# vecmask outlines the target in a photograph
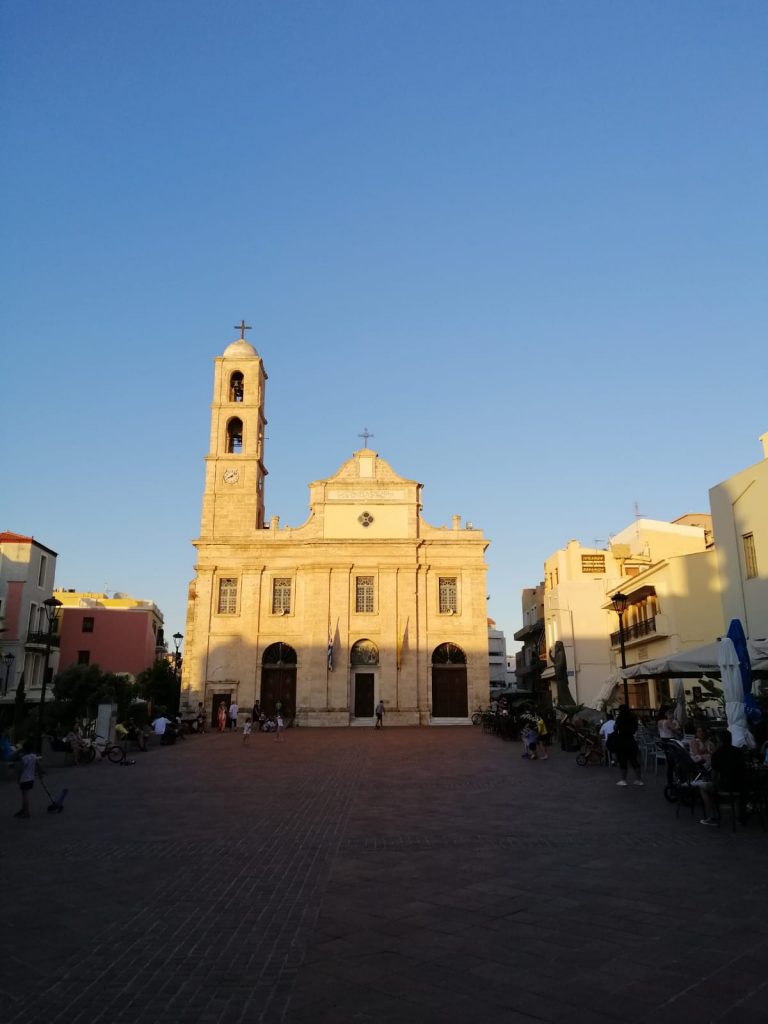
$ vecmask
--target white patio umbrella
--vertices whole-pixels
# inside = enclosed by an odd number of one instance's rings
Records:
[[[718,658],[726,706],[726,715],[734,747],[743,747],[754,748],[755,744],[754,738],[748,728],[744,705],[744,692],[738,657],[733,642],[727,637],[723,637],[719,642]]]

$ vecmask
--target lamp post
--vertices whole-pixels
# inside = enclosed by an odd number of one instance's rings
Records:
[[[177,631],[172,637],[175,646],[174,659],[174,675],[175,681],[178,687],[177,696],[177,714],[180,709],[180,689],[179,670],[181,662],[181,655],[180,650],[184,635]]]
[[[38,720],[37,753],[41,753],[42,743],[44,708],[51,650],[58,609],[63,603],[56,598],[52,597],[45,600],[43,604],[48,625],[48,629],[46,641],[46,651],[39,707]]]
[[[4,656],[3,660],[6,667],[5,678],[3,690],[3,697],[7,695],[9,683],[9,677],[15,658],[14,654],[9,652]]]
[[[628,596],[620,592],[613,595],[612,600],[613,607],[619,618],[619,635],[621,662],[622,669],[626,668],[625,644],[624,637],[623,619],[629,602]],[[629,695],[627,678],[623,676],[624,702],[629,708]]]

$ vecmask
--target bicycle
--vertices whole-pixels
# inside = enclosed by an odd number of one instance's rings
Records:
[[[580,752],[576,755],[576,764],[580,766],[596,765],[604,763],[604,753],[599,738],[591,736],[587,736],[583,739]]]
[[[471,716],[471,724],[474,726],[480,725],[483,720],[483,715],[487,713],[483,711],[479,706]]]
[[[126,763],[127,759],[125,749],[103,737],[97,737],[93,740],[88,740],[89,745],[88,748],[89,752],[88,761],[94,761],[97,755],[102,760],[106,757],[111,763],[116,764]]]

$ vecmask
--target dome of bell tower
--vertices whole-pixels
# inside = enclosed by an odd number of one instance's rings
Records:
[[[259,355],[256,349],[244,339],[238,339],[227,346],[223,354],[224,358],[241,358],[245,357],[258,359]]]

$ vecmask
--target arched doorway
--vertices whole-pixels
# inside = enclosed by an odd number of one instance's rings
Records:
[[[268,716],[275,715],[278,700],[282,705],[282,712],[285,718],[295,718],[296,705],[297,654],[293,647],[281,642],[266,647],[262,659],[262,667],[260,701],[262,711]]]
[[[371,640],[363,639],[353,644],[350,653],[350,660],[352,672],[353,714],[355,718],[373,719],[374,710],[376,669],[379,663],[379,654],[377,646]]]
[[[440,644],[432,653],[432,718],[466,718],[468,713],[467,677],[466,656],[462,649],[451,642]]]

